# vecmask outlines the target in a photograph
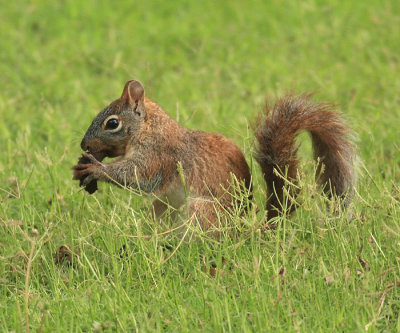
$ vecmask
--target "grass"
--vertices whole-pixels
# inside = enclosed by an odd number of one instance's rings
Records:
[[[188,1],[168,2],[45,1],[14,1],[3,4],[0,14],[0,116],[0,331],[80,332],[85,331],[366,331],[400,331],[400,289],[400,147],[398,139],[400,113],[399,46],[400,1],[357,2],[308,0],[300,2],[259,1],[243,2]],[[150,200],[104,184],[95,195],[89,196],[72,181],[71,167],[80,155],[79,142],[95,114],[120,94],[125,81],[132,78],[141,79],[149,95],[185,127],[222,133],[236,142],[245,152],[254,176],[256,202],[261,210],[244,218],[229,217],[241,232],[238,237],[215,240],[199,235],[199,240],[179,245],[180,232],[156,236],[169,228],[155,225],[148,217]],[[317,91],[316,99],[337,102],[359,135],[359,150],[362,160],[358,191],[348,212],[336,215],[319,194],[312,177],[314,166],[309,162],[302,163],[302,207],[291,217],[283,218],[276,231],[264,234],[253,230],[262,222],[265,188],[260,171],[252,158],[253,138],[248,126],[262,108],[266,96],[274,98],[288,92]],[[302,136],[304,161],[310,160],[310,147],[306,137]],[[151,239],[118,237],[118,235],[151,235]],[[58,250],[62,245],[67,255],[56,261]]]

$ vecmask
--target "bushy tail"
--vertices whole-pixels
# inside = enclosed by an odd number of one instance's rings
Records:
[[[295,182],[298,164],[297,153],[298,147],[295,142],[296,136],[303,130],[310,132],[314,151],[314,158],[320,160],[324,166],[319,165],[318,178],[325,191],[329,196],[333,194],[343,198],[346,205],[356,182],[356,174],[354,168],[354,162],[356,154],[352,131],[345,123],[341,116],[330,103],[314,103],[310,101],[312,94],[304,94],[299,96],[290,95],[281,99],[271,108],[267,105],[265,111],[266,118],[258,127],[255,134],[258,144],[255,157],[262,169],[269,193],[267,201],[268,219],[277,216],[282,206],[284,181],[276,172],[285,175],[290,182]],[[289,187],[290,194],[295,197],[297,190]]]

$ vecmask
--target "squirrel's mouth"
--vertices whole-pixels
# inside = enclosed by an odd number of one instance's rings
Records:
[[[96,159],[97,160],[100,162],[101,162],[105,159],[104,158],[108,156],[108,155],[107,151],[102,151],[92,152],[89,150],[88,149],[88,153],[92,154]]]
[[[113,158],[121,156],[122,154],[116,149],[110,148],[112,149],[107,149],[99,151],[92,152],[89,148],[88,153],[92,154],[99,162],[102,162],[106,157],[109,158]]]
[[[102,162],[106,157],[111,158],[118,157],[125,154],[125,147],[123,146],[116,145],[110,146],[112,145],[106,145],[101,142],[95,141],[93,141],[88,144],[82,145],[82,148],[87,148],[83,150],[92,155],[100,162]]]

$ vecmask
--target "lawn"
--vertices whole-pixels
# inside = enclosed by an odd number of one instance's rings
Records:
[[[234,331],[334,331],[400,331],[400,128],[400,1],[386,1],[220,1],[21,1],[2,3],[0,16],[0,331],[66,332],[109,331]],[[79,142],[94,116],[121,94],[124,83],[130,79],[138,79],[144,84],[147,94],[185,127],[221,133],[230,138],[244,151],[254,178],[255,208],[247,217],[229,216],[238,232],[236,237],[223,237],[218,240],[196,231],[196,240],[180,243],[180,232],[163,233],[170,227],[156,224],[150,217],[150,199],[103,183],[95,195],[89,195],[72,180],[71,168],[81,153]],[[262,233],[257,229],[264,220],[265,187],[260,170],[253,157],[254,143],[251,125],[262,110],[266,97],[273,100],[288,92],[299,92],[314,91],[316,101],[331,101],[336,103],[358,135],[359,181],[356,194],[348,210],[338,213],[319,192],[313,179],[314,167],[308,135],[301,135],[300,208],[291,216],[282,218],[276,230]]]

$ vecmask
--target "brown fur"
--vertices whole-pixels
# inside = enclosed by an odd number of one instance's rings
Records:
[[[329,197],[333,194],[346,199],[343,203],[347,204],[356,181],[356,176],[354,170],[354,160],[356,156],[351,130],[345,123],[340,115],[331,103],[311,103],[311,94],[304,94],[298,97],[289,95],[281,99],[271,108],[267,105],[265,111],[265,119],[255,132],[258,143],[256,158],[262,169],[269,192],[269,198],[267,202],[268,218],[271,219],[280,213],[283,203],[283,194],[284,180],[275,174],[277,170],[292,183],[296,183],[296,179],[298,162],[297,157],[297,148],[295,140],[300,131],[305,130],[311,133],[315,160],[319,159],[324,164],[324,171],[319,163],[318,170],[319,182]],[[290,195],[295,196],[297,191],[289,186]]]
[[[97,181],[105,181],[135,188],[153,194],[158,198],[152,203],[157,216],[163,216],[169,204],[178,209],[186,203],[189,216],[196,219],[205,230],[217,224],[216,211],[231,210],[235,199],[230,195],[232,175],[245,186],[243,190],[251,192],[251,177],[249,167],[241,150],[231,141],[220,134],[189,130],[181,126],[169,116],[153,101],[144,97],[144,89],[138,81],[128,81],[120,98],[114,102],[96,117],[86,133],[81,145],[83,149],[88,151],[74,168],[74,179],[80,180],[82,186],[90,186],[92,192],[98,188],[92,185]],[[353,172],[349,161],[354,155],[353,146],[348,139],[350,131],[328,104],[312,104],[306,94],[298,98],[288,96],[277,103],[270,114],[267,107],[265,122],[258,128],[256,135],[259,145],[257,155],[257,159],[261,166],[270,192],[275,188],[276,196],[272,195],[267,205],[270,219],[279,212],[279,203],[283,196],[283,181],[274,175],[274,167],[284,171],[287,166],[287,174],[290,179],[295,179],[297,169],[296,148],[294,139],[298,132],[303,129],[311,131],[316,155],[321,157],[326,165],[326,171],[321,177],[322,182],[330,182],[338,195],[344,194],[353,184]],[[107,120],[115,114],[122,123],[121,129],[114,132],[107,130]],[[100,163],[105,156],[120,157],[115,161],[106,164]],[[178,165],[182,166],[184,178],[184,185],[178,170]]]

